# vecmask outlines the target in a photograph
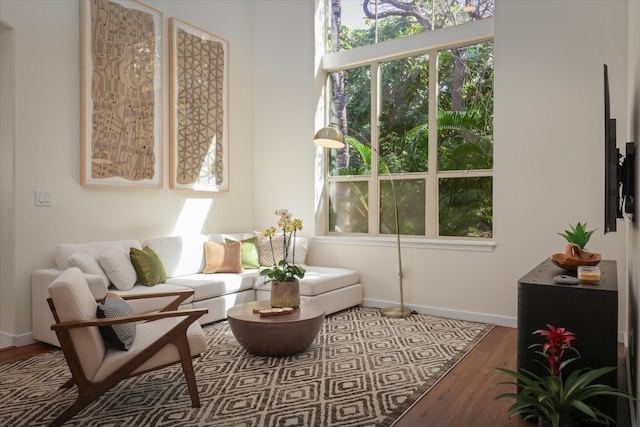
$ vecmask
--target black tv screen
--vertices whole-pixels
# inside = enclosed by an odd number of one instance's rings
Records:
[[[605,165],[605,194],[604,198],[605,216],[604,233],[615,232],[617,218],[622,218],[622,213],[619,207],[619,151],[617,147],[616,136],[616,119],[610,118],[610,103],[608,71],[607,65],[604,63],[604,133]]]

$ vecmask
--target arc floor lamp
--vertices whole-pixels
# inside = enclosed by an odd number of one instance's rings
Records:
[[[371,144],[370,147],[376,153],[388,172],[390,180],[394,204],[394,210],[396,230],[397,253],[398,259],[398,275],[400,298],[400,306],[382,308],[380,311],[383,317],[400,318],[409,317],[412,311],[404,306],[403,291],[403,280],[402,265],[401,248],[399,224],[399,218],[397,198],[394,186],[394,181],[390,171],[382,159],[379,153]],[[335,124],[329,126],[321,128],[314,136],[314,143],[321,146],[329,148],[342,148],[346,146],[344,136]]]

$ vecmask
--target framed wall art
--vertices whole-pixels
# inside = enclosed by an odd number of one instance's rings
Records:
[[[137,1],[129,0],[81,0],[81,185],[107,185],[154,188],[163,188],[162,68],[162,13]]]
[[[228,41],[172,17],[169,21],[170,27],[170,151],[171,188],[205,191],[228,191],[229,187],[228,153],[229,149],[228,88],[229,70],[229,45]]]

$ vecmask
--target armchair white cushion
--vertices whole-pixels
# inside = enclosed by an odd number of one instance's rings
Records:
[[[159,312],[98,319],[96,313],[97,303],[88,286],[82,272],[77,267],[70,267],[59,275],[48,287],[49,303],[55,322],[51,327],[55,330],[73,378],[62,387],[68,387],[74,384],[78,387],[78,399],[49,425],[60,426],[123,379],[135,373],[139,373],[181,362],[192,404],[195,408],[200,405],[191,358],[206,351],[206,338],[197,320],[208,310],[177,310],[178,306],[191,295],[192,291],[173,292],[174,300]],[[136,321],[136,337],[129,351],[120,351],[106,346],[98,327]]]

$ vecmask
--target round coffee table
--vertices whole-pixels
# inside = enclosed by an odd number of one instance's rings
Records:
[[[290,314],[271,316],[262,316],[258,313],[253,312],[253,308],[270,308],[270,301],[255,301],[231,307],[227,312],[228,321],[233,334],[242,347],[252,354],[263,356],[287,356],[302,352],[313,342],[320,330],[325,314],[325,309],[320,305],[308,302],[304,302]]]

